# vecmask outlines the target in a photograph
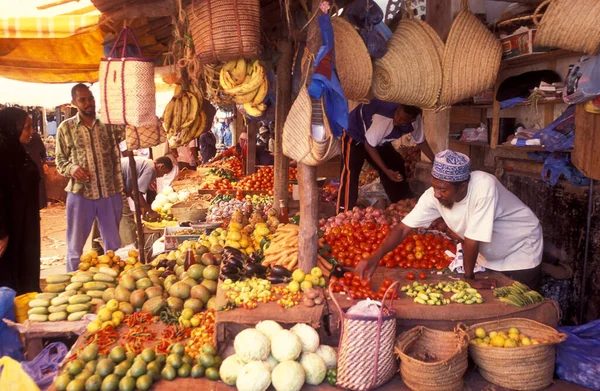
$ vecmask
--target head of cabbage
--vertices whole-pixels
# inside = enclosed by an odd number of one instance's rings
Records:
[[[316,352],[324,361],[328,369],[335,369],[337,366],[337,354],[334,348],[330,346],[326,345],[320,345]]]
[[[305,372],[302,366],[297,361],[284,361],[277,365],[271,374],[272,383],[276,391],[299,391],[305,383]]]
[[[308,325],[299,323],[292,327],[291,331],[298,336],[302,344],[302,351],[312,353],[316,352],[319,346],[320,342],[319,336],[316,330]]]
[[[247,364],[237,356],[237,353],[226,358],[222,363],[219,369],[220,379],[226,384],[231,386],[235,385],[239,374],[242,368]]]
[[[270,340],[262,333],[255,329],[250,328],[244,330],[237,335],[234,341],[234,347],[236,354],[241,360],[246,362],[257,361],[264,361],[270,356]]]
[[[266,391],[271,383],[271,373],[263,362],[255,361],[247,364],[243,367],[238,376],[235,384],[238,391]]]
[[[275,332],[271,337],[271,353],[275,359],[281,362],[289,360],[296,360],[300,355],[302,351],[302,343],[296,334],[288,330],[283,329]]]
[[[305,372],[306,379],[306,383],[312,385],[318,385],[322,383],[325,378],[327,372],[327,368],[325,363],[321,357],[315,353],[303,353],[301,356],[299,361],[303,368]]]
[[[270,320],[266,320],[258,323],[255,328],[260,331],[267,336],[267,338],[271,339],[272,335],[276,332],[283,329],[281,325],[278,323],[274,321]]]

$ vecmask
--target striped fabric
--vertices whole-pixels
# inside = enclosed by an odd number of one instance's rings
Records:
[[[96,29],[99,21],[100,15],[69,15],[46,17],[0,17],[0,38],[23,38],[27,39],[46,38],[65,38],[73,35],[91,31]]]

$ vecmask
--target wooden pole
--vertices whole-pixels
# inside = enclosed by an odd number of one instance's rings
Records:
[[[141,208],[139,200],[139,195],[138,178],[135,160],[134,156],[132,151],[128,151],[129,165],[130,167],[133,185],[133,198],[135,210],[135,217],[137,229],[138,249],[140,262],[145,265],[145,260],[144,243],[145,245],[144,236],[141,212]]]
[[[289,195],[288,189],[289,183],[289,158],[283,154],[283,127],[291,106],[291,92],[292,84],[291,79],[293,56],[293,46],[289,39],[285,39],[278,42],[278,50],[282,54],[277,63],[276,67],[276,96],[274,140],[274,205],[279,213],[279,200],[282,200],[287,208]]]
[[[299,241],[299,269],[309,273],[311,269],[316,266],[318,247],[318,214],[319,202],[316,170],[317,166],[309,166],[298,163],[298,176],[300,199],[300,218]],[[307,50],[316,55],[322,43],[322,39],[318,22],[318,17],[321,12],[319,8],[322,0],[312,0],[312,12],[315,16],[308,27],[307,42]],[[312,69],[308,69],[307,83],[310,83],[312,73]],[[313,116],[315,112],[313,109]]]
[[[246,175],[250,175],[255,173],[256,167],[256,141],[258,130],[258,122],[254,121],[248,120],[247,131],[247,138],[248,136],[247,145],[247,152]]]

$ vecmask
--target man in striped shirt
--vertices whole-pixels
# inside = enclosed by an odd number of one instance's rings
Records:
[[[94,97],[88,87],[83,84],[78,84],[72,88],[72,105],[78,108],[77,114],[61,123],[57,131],[56,146],[56,164],[58,172],[70,180],[66,188],[67,196],[67,270],[70,272],[78,269],[83,248],[90,234],[93,222],[97,219],[105,251],[120,249],[119,225],[122,213],[122,201],[123,181],[121,173],[118,144],[123,138],[122,128],[104,125],[96,116]]]

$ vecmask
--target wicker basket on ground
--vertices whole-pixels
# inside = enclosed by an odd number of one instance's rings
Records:
[[[204,221],[206,218],[208,210],[208,203],[203,201],[185,201],[183,202],[179,202],[175,204],[171,207],[171,212],[176,220],[179,222],[189,222]]]
[[[511,348],[500,348],[469,344],[469,353],[477,365],[482,376],[490,382],[509,389],[529,391],[544,389],[552,383],[555,365],[556,345],[566,339],[566,335],[558,332],[553,328],[529,319],[519,318],[509,318],[500,320],[485,322],[473,325],[467,330],[470,337],[474,339],[476,328],[482,328],[488,333],[492,331],[505,331],[512,327],[517,328],[521,333],[536,339],[543,343],[535,345]]]
[[[401,375],[405,385],[414,391],[459,391],[463,389],[463,377],[468,365],[467,349],[469,338],[468,334],[461,328],[448,332],[430,329],[422,326],[418,326],[400,335],[396,341],[395,350],[401,361],[400,366]]]

